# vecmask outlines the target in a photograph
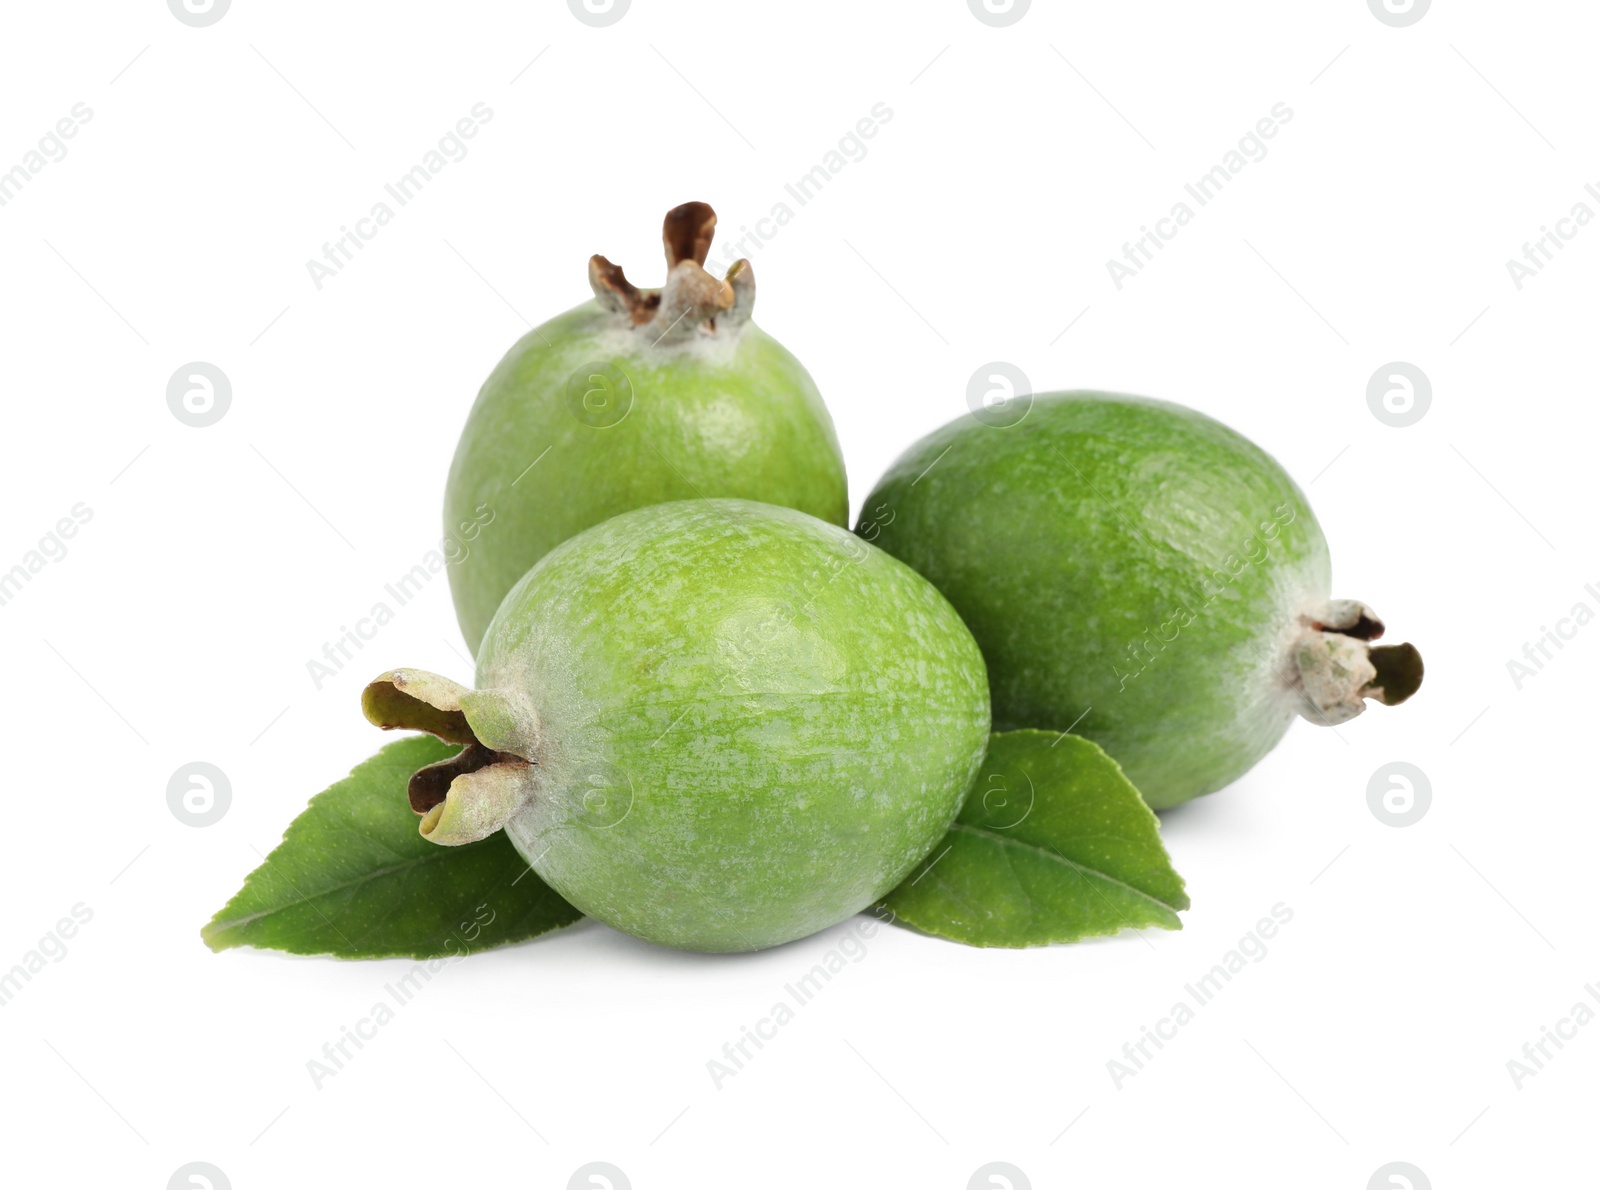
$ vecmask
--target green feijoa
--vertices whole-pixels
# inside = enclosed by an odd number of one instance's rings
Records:
[[[1191,409],[1154,400],[1091,391],[1037,395],[1021,420],[963,417],[919,441],[897,460],[867,499],[856,531],[929,578],[955,605],[981,645],[988,664],[996,728],[1071,729],[1101,744],[1153,807],[1165,808],[1220,788],[1241,776],[1275,746],[1297,713],[1315,724],[1339,724],[1362,712],[1367,698],[1397,704],[1416,690],[1423,676],[1420,657],[1411,645],[1373,647],[1384,625],[1364,603],[1331,598],[1329,548],[1303,493],[1273,459],[1237,432]]]
[[[504,595],[537,560],[564,540],[617,514],[646,505],[697,497],[738,497],[791,507],[843,526],[849,517],[844,467],[831,419],[810,376],[797,359],[750,320],[755,294],[754,272],[748,260],[737,261],[720,280],[703,268],[717,219],[708,204],[691,202],[668,212],[663,233],[669,272],[662,290],[639,290],[602,256],[591,258],[589,272],[594,298],[534,329],[514,345],[483,385],[461,435],[449,474],[444,508],[445,552],[458,621],[473,651]]]
[[[455,758],[417,772],[408,791],[424,837],[442,844],[471,842],[503,828],[537,874],[576,908],[625,932],[670,946],[707,951],[754,950],[808,935],[869,906],[895,886],[946,832],[985,753],[989,724],[988,687],[979,648],[948,602],[913,570],[840,528],[798,512],[733,498],[666,503],[625,513],[562,543],[534,566],[501,603],[479,650],[475,690],[422,671],[392,671],[368,686],[363,699],[368,718],[381,726],[427,730],[465,746]]]

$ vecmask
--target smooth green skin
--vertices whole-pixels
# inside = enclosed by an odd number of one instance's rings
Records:
[[[883,901],[896,922],[972,946],[1024,947],[1071,941],[1143,927],[1182,929],[1178,913],[1191,903],[1160,839],[1157,819],[1115,762],[1097,744],[1077,736],[1033,729],[991,735],[988,754],[955,824],[916,874]]]
[[[582,915],[537,879],[521,878],[527,867],[506,839],[496,836],[463,847],[441,848],[421,837],[405,796],[408,778],[416,769],[456,753],[455,747],[425,735],[392,742],[315,798],[285,831],[283,841],[247,879],[241,889],[201,932],[214,952],[243,945],[346,958],[448,958],[523,940],[575,922]]]
[[[810,376],[790,353],[752,323],[676,344],[651,345],[650,339],[592,300],[544,324],[517,342],[485,382],[462,432],[447,483],[444,513],[448,570],[460,627],[474,654],[501,599],[530,567],[557,544],[621,512],[657,503],[700,497],[740,497],[798,509],[843,527],[848,523],[846,476],[832,421]],[[574,412],[597,362],[620,369],[632,384],[632,404],[618,423],[589,425]],[[613,395],[596,387],[597,420],[610,420],[602,405]]]
[[[965,415],[914,445],[893,465],[866,501],[857,532],[926,575],[955,605],[979,642],[988,663],[996,728],[1072,729],[1105,747],[1154,809],[1166,808],[1223,787],[1242,775],[1276,745],[1296,712],[1289,647],[1300,613],[1317,609],[1329,597],[1330,567],[1326,542],[1302,493],[1273,459],[1229,428],[1188,408],[1138,397],[1077,392],[1039,395],[1023,421],[999,428]]]
[[[606,522],[552,550],[508,595],[485,637],[478,661],[478,689],[525,691],[542,722],[536,795],[505,829],[539,876],[585,913],[645,940],[701,951],[753,950],[813,934],[869,906],[895,886],[946,832],[984,755],[989,728],[988,689],[979,648],[946,600],[914,571],[839,528],[798,512],[739,500],[692,500],[636,510]]]

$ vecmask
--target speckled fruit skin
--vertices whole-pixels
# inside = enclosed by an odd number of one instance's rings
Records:
[[[697,497],[740,497],[795,508],[843,527],[849,519],[845,473],[832,422],[811,378],[793,355],[752,323],[719,335],[657,345],[591,300],[544,324],[514,345],[483,386],[459,440],[446,487],[445,530],[453,564],[448,568],[458,619],[473,652],[501,600],[527,569],[559,543],[619,513],[650,504]],[[580,418],[583,385],[597,363],[621,370],[631,384],[631,402],[615,424],[608,424],[628,399]]]
[[[977,638],[988,663],[996,728],[1072,729],[1102,745],[1158,810],[1218,789],[1246,772],[1277,744],[1297,710],[1285,663],[1300,615],[1329,597],[1330,563],[1326,541],[1303,494],[1276,462],[1244,437],[1194,410],[1160,401],[1092,392],[1041,394],[1021,422],[1001,428],[965,416],[921,440],[897,460],[866,501],[857,532],[927,576],[955,606]]]
[[[914,571],[841,529],[793,510],[726,499],[682,501],[628,512],[568,541],[541,560],[509,593],[485,636],[476,671],[479,690],[525,690],[541,721],[536,795],[505,829],[539,876],[585,913],[628,933],[671,946],[704,951],[752,950],[807,936],[866,908],[902,880],[946,832],[984,755],[989,727],[988,688],[979,648],[946,600]]]

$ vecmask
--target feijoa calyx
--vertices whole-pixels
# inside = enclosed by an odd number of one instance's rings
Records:
[[[662,230],[669,274],[660,290],[639,289],[603,255],[590,258],[589,278],[594,298],[532,330],[512,347],[483,385],[460,437],[447,482],[444,515],[450,581],[460,627],[473,651],[505,594],[536,561],[562,541],[621,512],[651,504],[698,497],[735,497],[792,507],[843,527],[849,517],[844,467],[830,417],[810,376],[796,358],[750,320],[756,293],[753,267],[741,258],[719,279],[703,268],[717,223],[712,207],[695,201],[670,210]]]
[[[927,436],[900,457],[866,500],[857,532],[929,578],[953,603],[980,643],[988,665],[996,728],[1070,729],[1101,744],[1155,808],[1169,807],[1237,780],[1275,746],[1296,714],[1317,725],[1337,725],[1361,713],[1368,699],[1394,705],[1414,693],[1423,678],[1421,658],[1412,645],[1376,646],[1385,625],[1365,603],[1332,598],[1329,548],[1305,496],[1275,461],[1243,436],[1192,409],[1155,400],[1092,392],[1037,395],[1022,420],[999,426],[968,415]]]
[[[988,687],[979,648],[949,603],[916,572],[848,532],[799,512],[735,499],[678,501],[630,511],[577,535],[546,554],[506,595],[477,654],[476,689],[418,670],[396,670],[371,683],[362,697],[367,717],[381,726],[426,731],[462,746],[458,755],[415,773],[408,791],[425,837],[442,844],[467,843],[503,828],[537,875],[583,912],[638,937],[681,948],[724,952],[771,946],[821,930],[876,902],[906,876],[946,832],[985,753],[989,727]]]

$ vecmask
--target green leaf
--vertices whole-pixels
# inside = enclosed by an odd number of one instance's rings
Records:
[[[408,779],[416,769],[454,754],[457,748],[425,735],[392,742],[345,778],[317,796],[289,826],[280,845],[246,879],[242,889],[201,932],[213,951],[244,945],[349,958],[456,956],[526,939],[577,921],[582,915],[532,873],[503,832],[465,846],[443,847],[424,840],[405,796]]]
[[[1191,904],[1160,840],[1157,819],[1119,767],[1099,746],[1081,737],[1031,730],[992,734],[985,764],[950,832],[917,870],[883,900],[897,921],[924,932],[977,946],[1022,947],[1069,941],[1141,927],[1182,928],[1177,913]]]

